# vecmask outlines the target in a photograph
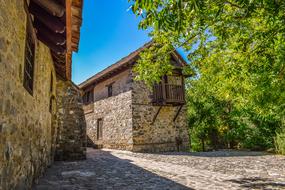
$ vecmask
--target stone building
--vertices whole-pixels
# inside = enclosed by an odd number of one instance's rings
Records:
[[[175,67],[172,75],[164,77],[161,83],[154,86],[152,91],[142,82],[135,81],[132,68],[139,57],[139,53],[145,48],[149,47],[152,43],[149,43],[102,71],[80,84],[79,86],[84,92],[83,100],[85,104],[84,109],[87,128],[87,135],[90,144],[98,148],[102,147],[107,148],[129,150],[139,152],[152,152],[163,151],[188,150],[188,131],[186,117],[186,113],[184,91],[184,77],[182,74],[182,67],[186,65],[185,61],[182,58],[176,51],[172,53],[172,63]]]
[[[55,159],[61,160],[65,159],[84,159],[86,142],[84,113],[82,107],[81,94],[79,90],[71,81],[71,57],[73,50],[77,52],[81,22],[82,0],[0,0],[0,126],[0,190],[25,189],[30,189],[32,184]]]

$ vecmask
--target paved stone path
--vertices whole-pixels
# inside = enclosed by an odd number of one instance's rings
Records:
[[[162,190],[209,189],[214,190],[225,189],[229,190],[233,189],[285,189],[285,156],[271,155],[267,155],[257,152],[222,151],[203,153],[169,153],[157,154],[135,153],[125,151],[111,150],[102,150],[88,149],[88,157],[86,161],[70,162],[56,162],[52,167],[48,169],[44,176],[40,179],[38,184],[34,186],[34,190],[118,190]]]

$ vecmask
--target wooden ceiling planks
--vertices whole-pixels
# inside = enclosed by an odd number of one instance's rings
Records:
[[[34,20],[34,25],[37,29],[37,33],[40,34],[41,34],[47,38],[51,40],[53,40],[55,45],[65,45],[66,41],[65,34],[57,33],[52,30],[51,30],[44,24],[40,21],[37,19]]]
[[[31,2],[29,6],[29,10],[31,14],[33,14],[35,18],[39,20],[56,33],[61,33],[65,32],[66,27],[64,22],[61,21],[59,17],[54,17],[56,16],[51,15],[46,11],[41,8],[40,6],[33,2]]]
[[[33,0],[33,2],[34,2],[50,13],[50,14],[54,16],[61,17],[64,15],[65,11],[65,7],[58,3],[54,1],[40,0]]]
[[[72,50],[77,52],[78,51],[78,47],[80,35],[80,29],[82,22],[82,8],[83,4],[82,0],[73,0],[72,3],[72,9],[71,7],[72,15]]]
[[[29,5],[29,9],[30,13],[34,16],[34,26],[36,30],[37,38],[50,48],[55,66],[57,74],[63,78],[71,81],[71,60],[73,51],[78,51],[78,46],[80,35],[80,29],[82,22],[82,10],[83,0],[31,0]]]

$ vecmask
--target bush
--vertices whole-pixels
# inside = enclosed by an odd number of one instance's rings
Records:
[[[275,144],[277,152],[281,154],[285,155],[285,130],[284,130],[279,133],[277,133],[275,140]]]
[[[248,131],[248,133],[242,141],[241,139],[241,147],[257,151],[265,150],[272,147],[273,146],[271,141],[269,140],[273,138],[270,136],[266,136],[259,130],[260,129],[256,127],[246,131]]]

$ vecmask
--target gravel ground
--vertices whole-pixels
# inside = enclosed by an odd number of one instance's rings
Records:
[[[151,189],[156,190],[211,189],[285,189],[285,156],[275,155],[271,155],[260,152],[232,151],[223,151],[196,153],[179,153],[175,152],[158,154],[136,153],[125,151],[103,149],[103,150],[88,149],[88,157],[86,161],[70,162],[57,162],[50,168],[34,187],[35,190],[59,190],[103,190],[107,189],[122,190],[138,190]]]

